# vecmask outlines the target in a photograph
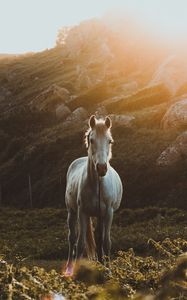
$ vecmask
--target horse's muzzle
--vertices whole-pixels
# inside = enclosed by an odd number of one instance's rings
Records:
[[[107,164],[105,163],[106,164],[101,164],[97,163],[96,167],[98,175],[101,177],[105,176],[107,172]]]

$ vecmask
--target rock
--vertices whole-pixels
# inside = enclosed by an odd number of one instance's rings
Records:
[[[149,85],[162,84],[167,88],[171,95],[171,96],[175,96],[176,95],[178,90],[186,83],[187,83],[187,72],[186,61],[176,56],[169,56],[168,58],[163,61],[163,62],[158,68],[153,76],[153,77]]]
[[[110,116],[112,120],[113,125],[118,126],[122,126],[131,127],[134,119],[136,118],[134,116],[126,115],[115,115],[114,114],[110,115]]]
[[[70,109],[65,105],[63,104],[59,105],[58,105],[56,109],[56,114],[57,120],[62,120],[62,121],[66,119],[71,113]]]
[[[160,156],[157,160],[157,164],[160,166],[171,166],[185,159],[187,159],[187,131],[185,131],[185,132],[178,136],[174,143],[167,148],[162,152]]]
[[[86,111],[83,107],[78,107],[80,108],[75,109],[66,119],[64,123],[65,126],[69,124],[74,123],[76,124],[82,122],[86,119],[87,119],[88,115],[87,109]]]
[[[175,103],[168,109],[161,122],[161,125],[163,129],[176,128],[178,129],[187,127],[187,98],[185,99],[184,99]]]
[[[97,119],[102,118],[106,118],[104,117],[108,114],[107,113],[105,106],[98,106],[94,114],[95,114],[95,115]]]

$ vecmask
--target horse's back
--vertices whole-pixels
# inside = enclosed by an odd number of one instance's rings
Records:
[[[65,198],[67,207],[74,209],[76,209],[77,203],[77,195],[78,191],[79,181],[81,178],[87,163],[87,157],[82,157],[77,159],[72,162],[68,169],[67,175],[66,192]]]

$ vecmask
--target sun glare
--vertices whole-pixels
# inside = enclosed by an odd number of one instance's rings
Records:
[[[69,26],[77,24],[84,20],[96,17],[100,18],[112,12],[116,14],[120,13],[121,16],[125,18],[127,15],[150,31],[155,37],[172,42],[181,41],[186,41],[187,31],[187,17],[186,19],[187,3],[185,0],[167,0],[163,1],[159,0],[114,0],[93,1],[83,0],[77,1],[71,0],[67,1],[63,0],[38,0],[29,1],[24,0],[6,1],[1,0],[0,23],[0,34],[1,38],[0,49],[0,53],[21,53],[31,51],[40,51],[54,46],[58,29],[64,26]]]

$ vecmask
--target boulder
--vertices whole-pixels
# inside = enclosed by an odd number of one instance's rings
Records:
[[[64,126],[74,123],[77,125],[78,123],[82,122],[86,119],[88,118],[88,114],[87,110],[82,107],[78,107],[80,108],[75,109],[66,119],[64,123]]]
[[[171,95],[171,96],[175,96],[180,88],[186,83],[187,83],[187,71],[186,60],[183,59],[177,56],[168,56],[158,68],[153,76],[153,77],[149,84],[150,86],[155,85],[162,84],[167,88]]]
[[[172,105],[171,106],[167,111],[164,116],[161,122],[161,125],[163,129],[167,129],[174,128],[178,129],[187,127],[187,98],[180,100]]]
[[[108,114],[107,113],[105,106],[99,105],[101,106],[98,106],[94,114],[97,116],[95,117],[99,119],[100,118],[106,118],[104,117]]]
[[[113,125],[118,126],[120,126],[131,127],[133,123],[133,121],[135,118],[134,116],[128,115],[117,115],[114,114],[110,115],[110,116],[112,120]]]
[[[162,166],[170,166],[174,165],[179,162],[187,159],[187,131],[185,131],[185,132],[178,136],[174,143],[164,150],[161,154],[157,160],[157,165]]]
[[[70,109],[64,104],[60,104],[62,105],[58,105],[56,109],[56,116],[57,120],[61,120],[62,121],[66,119],[71,113]]]

